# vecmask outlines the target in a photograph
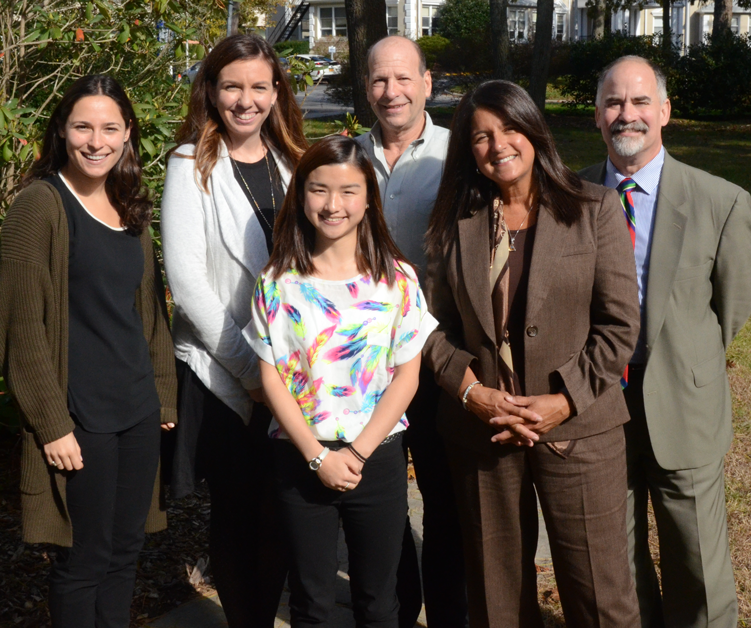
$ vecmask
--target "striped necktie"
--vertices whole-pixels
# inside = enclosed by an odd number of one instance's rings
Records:
[[[635,210],[632,196],[632,192],[637,186],[634,180],[630,178],[624,178],[616,188],[619,194],[631,239],[632,245],[635,249]],[[628,366],[626,366],[621,382],[621,386],[625,389],[628,384]]]

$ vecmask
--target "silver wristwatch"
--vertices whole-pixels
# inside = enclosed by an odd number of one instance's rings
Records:
[[[308,462],[309,468],[314,471],[318,471],[321,466],[323,461],[330,451],[330,448],[324,447],[323,451],[317,456]]]

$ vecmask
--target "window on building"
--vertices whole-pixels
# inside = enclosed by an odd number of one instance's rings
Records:
[[[565,14],[561,13],[555,13],[554,34],[554,38],[558,41],[563,41],[565,32]]]
[[[740,32],[740,16],[733,16],[731,19],[731,30],[733,34],[738,35]]]
[[[438,6],[427,6],[423,5],[421,10],[422,26],[422,36],[432,36],[435,32],[437,21]]]
[[[386,10],[388,33],[389,36],[398,34],[398,6],[387,6]]]
[[[346,13],[344,7],[321,7],[319,10],[319,17],[321,37],[333,36],[346,37],[347,35]]]
[[[653,14],[653,34],[663,34],[663,19],[662,14]]]
[[[526,12],[524,9],[508,9],[508,25],[509,37],[511,41],[525,41],[525,34]]]

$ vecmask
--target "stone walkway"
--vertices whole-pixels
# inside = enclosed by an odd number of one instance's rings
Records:
[[[218,597],[215,595],[184,604],[151,623],[148,628],[222,628],[227,626]],[[354,624],[351,608],[349,586],[347,572],[347,553],[342,532],[340,532],[339,547],[339,561],[340,565],[337,582],[337,604],[330,623],[331,628],[352,628]],[[422,499],[415,482],[411,481],[409,488],[409,514],[418,552],[421,556],[422,542]],[[544,524],[540,514],[540,534],[536,559],[537,564],[551,564],[550,550]],[[290,624],[288,602],[289,592],[285,590],[277,615],[275,628],[288,628]],[[423,610],[418,621],[417,627],[427,627]]]

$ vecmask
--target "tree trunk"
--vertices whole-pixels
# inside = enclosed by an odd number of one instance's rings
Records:
[[[605,25],[606,9],[605,0],[596,0],[593,9],[593,23],[592,38],[600,38],[604,37],[606,32]]]
[[[663,57],[665,61],[671,60],[672,54],[672,33],[671,10],[671,6],[672,0],[660,0],[663,8],[663,28],[662,39]]]
[[[553,20],[554,12],[554,0],[537,0],[537,19],[530,78],[529,93],[540,110],[544,112],[546,91],[552,45]]]
[[[372,126],[376,119],[367,100],[365,78],[367,71],[367,51],[370,46],[388,34],[386,19],[386,7],[385,0],[345,0],[349,51],[350,72],[355,113],[360,123],[367,127]]]
[[[493,61],[493,77],[497,79],[513,80],[513,71],[510,54],[510,42],[508,28],[508,0],[490,0],[491,47],[491,53]]]
[[[712,34],[713,38],[731,33],[732,7],[732,0],[715,0],[714,5],[714,16]]]

